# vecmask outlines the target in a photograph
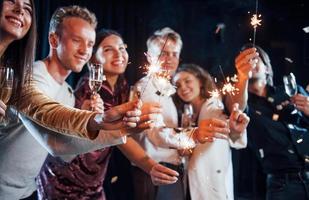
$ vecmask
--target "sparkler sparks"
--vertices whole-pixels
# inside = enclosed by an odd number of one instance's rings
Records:
[[[253,16],[251,18],[251,24],[255,30],[258,26],[261,26],[261,21],[263,20],[259,19],[261,16],[261,14],[257,15],[258,14],[253,14]]]
[[[239,88],[235,87],[235,83],[238,82],[238,78],[236,74],[234,76],[230,77],[229,76],[227,77],[226,78],[224,82],[225,82],[221,89],[216,89],[212,91],[209,91],[210,96],[216,98],[220,97],[220,94],[225,95],[229,94],[228,95],[234,96],[239,93]]]

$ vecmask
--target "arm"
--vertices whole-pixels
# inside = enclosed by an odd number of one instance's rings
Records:
[[[65,134],[93,139],[97,137],[100,129],[112,130],[124,128],[127,125],[132,126],[136,126],[136,117],[138,117],[142,114],[139,110],[135,111],[136,109],[140,109],[141,105],[140,102],[129,102],[115,107],[111,109],[104,114],[104,122],[95,112],[85,111],[64,106],[52,100],[45,95],[39,92],[38,91],[33,84],[28,84],[22,90],[22,97],[23,101],[18,106],[18,110],[28,116],[34,121],[47,128],[60,133]],[[128,116],[126,124],[121,121],[124,116]],[[99,120],[95,117],[99,117]]]
[[[155,185],[170,184],[175,183],[178,179],[179,174],[175,171],[168,168],[158,163],[149,157],[144,150],[134,139],[130,138],[128,138],[127,143],[118,146],[118,147],[127,158],[132,162],[151,176],[152,180],[152,181]]]
[[[250,74],[252,70],[256,65],[257,61],[256,59],[258,55],[255,48],[251,48],[243,51],[235,58],[235,66],[237,71],[238,81],[235,85],[239,90],[239,93],[236,94],[232,96],[231,95],[227,95],[225,99],[225,104],[227,108],[230,113],[233,111],[233,106],[234,102],[239,104],[239,109],[243,111],[245,108],[247,103],[248,95],[247,91],[248,89],[248,80],[250,76]]]
[[[0,120],[4,115],[5,117],[5,113],[7,106],[2,102],[4,101],[0,100]]]
[[[79,154],[85,153],[111,146],[126,143],[126,137],[120,132],[122,131],[114,130],[109,131],[101,130],[98,136],[95,140],[91,140],[65,135],[60,135],[57,133],[43,127],[35,123],[25,116],[21,114],[20,116],[19,116],[23,123],[30,133],[49,153],[54,156],[59,156],[70,155],[75,156]]]

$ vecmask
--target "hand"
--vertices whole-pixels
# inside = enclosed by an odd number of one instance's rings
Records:
[[[229,126],[231,131],[230,136],[231,139],[233,140],[237,140],[245,130],[250,120],[250,119],[246,114],[239,110],[239,104],[237,103],[236,102],[233,106],[233,110],[230,116],[229,121]]]
[[[103,101],[99,94],[93,94],[95,95],[91,95],[91,99],[84,100],[82,105],[81,108],[83,110],[90,110],[100,113],[104,113],[104,106]]]
[[[2,102],[4,101],[0,100],[0,117],[1,117],[5,116],[5,112],[7,108],[7,106]]]
[[[140,120],[136,117],[139,117],[141,115],[141,111],[142,103],[140,100],[135,100],[113,107],[104,113],[104,122],[111,122],[119,120],[122,120],[122,118],[126,117],[128,118],[128,122],[129,121],[135,122]]]
[[[181,156],[189,156],[190,157],[192,155],[194,148],[190,148],[186,149],[178,149],[178,154]]]
[[[238,77],[241,78],[249,79],[251,77],[252,69],[254,69],[255,68],[257,63],[258,63],[258,59],[259,54],[257,53],[255,48],[251,48],[243,51],[236,57],[235,62],[235,66],[238,73]]]
[[[194,133],[194,137],[198,142],[203,143],[207,142],[211,142],[215,139],[214,138],[224,139],[228,139],[228,136],[227,136],[230,132],[230,130],[226,121],[220,119],[212,118],[210,119],[205,119],[200,122],[198,127],[197,132]]]
[[[162,116],[160,116],[162,112],[162,110],[160,104],[147,102],[148,103],[144,103],[141,108],[141,115],[139,119],[139,121],[136,121],[137,125],[138,126],[134,128],[134,126],[132,125],[128,127],[126,131],[131,134],[136,133],[140,133],[143,131],[154,127],[156,123],[156,120],[161,117],[162,119]],[[132,123],[128,120],[132,120],[135,118],[129,118],[125,117],[124,120],[126,122],[129,124]],[[134,120],[133,123],[135,122]]]
[[[291,97],[291,103],[295,104],[296,108],[302,112],[307,116],[309,116],[309,97],[307,96],[305,96],[301,94],[297,94]]]
[[[177,182],[178,178],[177,177],[179,176],[178,172],[171,169],[160,164],[161,163],[156,163],[152,168],[150,172],[151,179],[153,184],[156,185],[161,185],[172,184],[176,182]]]

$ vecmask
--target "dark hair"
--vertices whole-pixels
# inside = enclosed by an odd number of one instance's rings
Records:
[[[182,64],[177,70],[175,74],[176,74],[180,72],[187,72],[193,75],[200,81],[201,85],[200,96],[205,99],[206,99],[210,98],[210,94],[209,91],[216,89],[216,86],[211,75],[208,72],[198,65],[194,64]],[[174,96],[174,101],[178,110],[183,108],[184,103],[185,104],[176,93]]]
[[[95,54],[98,49],[99,46],[103,40],[109,36],[114,35],[118,36],[119,37],[123,40],[122,36],[121,35],[121,34],[114,30],[108,29],[104,29],[104,28],[97,31],[96,36],[95,45],[94,43],[93,50],[93,54]]]
[[[13,41],[7,48],[4,53],[1,57],[1,65],[11,65],[14,70],[14,84],[12,93],[12,97],[10,102],[17,101],[17,106],[19,105],[18,101],[21,101],[20,94],[22,94],[18,91],[21,91],[24,84],[30,80],[32,72],[32,66],[35,58],[36,40],[37,36],[35,7],[34,0],[30,0],[32,8],[32,22],[29,30],[25,36],[21,39]],[[3,4],[3,0],[0,0],[0,12],[2,13]]]
[[[268,85],[273,86],[273,71],[271,63],[269,56],[266,52],[266,51],[261,48],[261,47],[257,45],[253,45],[252,43],[248,43],[244,45],[242,45],[244,46],[240,49],[243,50],[250,48],[256,48],[258,53],[259,53],[259,57],[260,57],[263,63],[266,67],[267,74],[266,75],[266,81]]]

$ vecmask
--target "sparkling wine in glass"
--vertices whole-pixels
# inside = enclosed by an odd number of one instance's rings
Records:
[[[102,64],[94,63],[90,63],[89,66],[89,86],[92,92],[92,94],[91,98],[95,98],[95,96],[100,89],[102,85],[102,83],[105,79],[105,77],[103,73],[103,66]]]
[[[0,100],[2,100],[4,104],[7,104],[12,94],[13,84],[14,76],[14,72],[12,68],[6,67],[1,67],[0,70]],[[8,121],[6,117],[0,117],[0,128],[2,125],[2,127],[7,125]]]
[[[283,81],[286,94],[291,97],[297,94],[297,86],[296,79],[293,73],[288,74],[290,75],[284,76],[283,77]]]
[[[193,123],[192,125],[193,119],[192,120],[193,116],[193,108],[191,104],[186,104],[185,103],[184,108],[182,115],[181,122],[181,127],[184,128],[188,128],[192,127]]]
[[[93,94],[95,94],[100,90],[102,83],[105,79],[105,78],[103,74],[103,68],[102,64],[91,63],[89,66],[89,86],[92,91]]]

